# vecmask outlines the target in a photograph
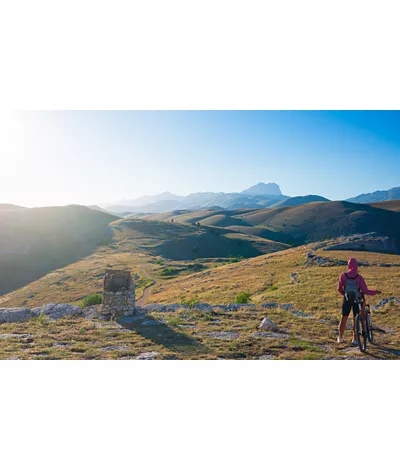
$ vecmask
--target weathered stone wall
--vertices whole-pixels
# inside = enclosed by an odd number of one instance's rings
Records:
[[[102,315],[117,316],[124,316],[133,315],[135,312],[135,288],[133,279],[129,271],[113,270],[107,270],[104,279],[103,303],[102,310]]]

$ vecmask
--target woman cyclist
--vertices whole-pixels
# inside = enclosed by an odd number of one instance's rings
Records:
[[[339,335],[337,339],[337,343],[342,343],[344,340],[343,336],[346,328],[348,318],[351,311],[353,309],[354,320],[359,311],[359,305],[358,301],[365,295],[373,296],[382,292],[375,290],[369,290],[363,277],[358,274],[358,264],[355,258],[351,258],[348,263],[348,272],[341,274],[337,289],[343,297],[342,314],[339,326]],[[352,345],[357,345],[355,325],[355,321],[353,321],[353,336]]]

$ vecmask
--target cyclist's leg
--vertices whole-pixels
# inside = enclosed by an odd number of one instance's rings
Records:
[[[341,318],[339,325],[339,336],[342,338],[346,329],[348,319],[348,315],[346,316],[342,315]]]
[[[360,309],[359,308],[359,304],[356,302],[354,302],[352,307],[353,313],[353,340],[356,341],[357,341],[356,328],[356,318],[359,313]]]
[[[349,305],[349,303],[344,300],[342,307],[342,314],[341,319],[339,325],[339,336],[342,338],[346,329],[348,319],[351,309],[351,305]]]

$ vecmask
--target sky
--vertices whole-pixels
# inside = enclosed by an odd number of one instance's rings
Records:
[[[27,111],[0,114],[0,203],[12,203],[29,207],[38,206],[78,204],[108,204],[168,191],[182,195],[197,192],[239,192],[259,182],[274,182],[280,185],[283,194],[290,196],[317,194],[333,200],[345,199],[363,193],[400,186],[400,112],[392,111]]]

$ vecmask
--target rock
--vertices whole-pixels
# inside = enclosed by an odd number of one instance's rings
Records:
[[[30,334],[22,334],[10,333],[6,333],[4,334],[0,334],[0,339],[18,338],[19,339],[28,339],[32,338],[32,335]]]
[[[373,311],[378,310],[385,307],[388,304],[400,304],[400,298],[393,297],[389,297],[391,298],[383,299],[378,303],[374,306],[372,308]]]
[[[290,335],[286,333],[279,332],[270,332],[262,331],[260,332],[256,332],[251,335],[254,338],[288,338]]]
[[[228,307],[223,305],[220,305],[216,304],[218,305],[213,305],[213,309],[215,312],[215,309],[219,309],[224,311],[225,313],[228,309]]]
[[[239,338],[239,334],[234,332],[207,332],[206,335],[213,338],[223,340],[234,340]]]
[[[306,318],[310,317],[310,315],[303,312],[300,310],[296,309],[291,312],[291,313],[296,316]]]
[[[241,309],[251,309],[256,308],[256,305],[254,304],[237,304],[237,308],[240,310]]]
[[[274,322],[267,318],[264,318],[261,323],[259,327],[260,329],[273,331],[277,331],[278,329],[278,327]]]
[[[299,280],[297,278],[297,273],[291,273],[290,278],[291,282],[294,283],[299,283]]]
[[[166,311],[166,309],[165,305],[161,304],[153,303],[155,304],[149,304],[142,307],[142,309],[146,312],[162,312]]]
[[[226,307],[227,309],[227,311],[237,311],[238,309],[238,304],[230,304]]]
[[[183,307],[179,304],[169,304],[167,305],[166,306],[166,311],[169,312],[175,312]]]
[[[213,312],[213,308],[210,304],[204,303],[198,303],[200,304],[195,304],[193,307],[193,309],[196,309],[205,312]]]
[[[0,308],[0,323],[26,322],[32,318],[32,311],[27,308]]]
[[[136,356],[134,359],[139,360],[152,360],[158,356],[160,356],[160,353],[156,352],[145,352]]]
[[[82,316],[83,312],[81,307],[68,304],[61,304],[49,303],[51,304],[46,304],[40,307],[32,309],[32,313],[34,316],[38,316],[41,314],[43,314],[54,320],[62,318],[68,316]]]
[[[266,309],[277,308],[278,308],[278,304],[275,302],[272,302],[268,303],[262,304],[262,308]]]
[[[101,316],[102,305],[95,305],[87,307],[83,310],[83,316],[87,318],[94,318],[99,316],[100,314]]]
[[[129,350],[129,347],[125,345],[116,345],[114,346],[110,346],[104,347],[103,346],[102,351],[106,352],[111,351],[122,351]]]
[[[270,354],[266,355],[263,355],[258,357],[259,360],[269,360],[274,358],[274,356]]]
[[[60,349],[65,349],[70,347],[74,344],[72,343],[71,343],[65,342],[67,343],[55,342],[57,343],[53,343],[52,347]]]
[[[294,309],[294,305],[292,304],[281,304],[280,303],[279,308],[286,310],[290,310]]]

